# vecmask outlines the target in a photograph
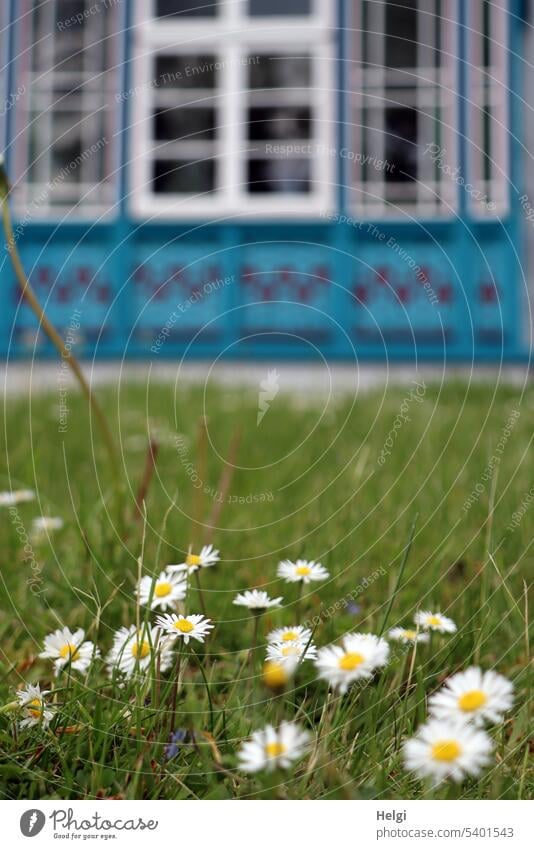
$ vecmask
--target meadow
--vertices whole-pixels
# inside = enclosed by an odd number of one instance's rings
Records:
[[[258,392],[217,386],[125,385],[98,391],[120,453],[119,490],[87,404],[77,392],[38,394],[29,399],[8,398],[4,406],[4,446],[0,490],[34,490],[36,499],[0,506],[1,574],[0,671],[0,792],[3,798],[244,799],[411,799],[415,798],[524,799],[533,796],[528,597],[534,573],[532,544],[532,431],[534,390],[450,383],[440,387],[422,383],[327,400],[279,392],[258,425]],[[436,785],[406,767],[402,748],[428,717],[429,698],[453,675],[472,666],[500,673],[514,684],[514,705],[486,729],[494,746],[488,763],[476,774]],[[129,677],[109,672],[106,662],[118,628],[154,624],[159,611],[139,603],[138,577],[156,578],[168,564],[180,564],[208,542],[220,552],[220,561],[189,575],[186,597],[175,606],[177,613],[206,615],[214,626],[203,642],[181,640],[167,670],[150,644],[151,664]],[[389,642],[388,660],[342,693],[320,678],[313,660],[301,659],[286,678],[265,675],[267,636],[273,629],[300,624],[312,631],[307,644],[321,649],[352,633],[372,633]],[[305,732],[306,745],[291,764],[257,771],[244,770],[238,754],[253,732],[290,721]],[[79,629],[100,651],[81,674],[67,663],[56,677],[52,660],[40,657],[46,636],[61,627]],[[454,633],[429,632],[423,641],[403,643],[389,639],[392,627],[415,628],[414,617],[418,611],[439,611],[457,624]],[[51,720],[20,727],[27,706],[16,703],[15,690],[34,683],[50,691]],[[312,583],[287,582],[277,574],[279,561],[301,558],[322,563],[329,577]],[[258,615],[234,603],[236,595],[255,587],[283,601]],[[63,519],[62,527],[40,528],[31,523],[39,516]],[[146,448],[153,440],[154,464]]]

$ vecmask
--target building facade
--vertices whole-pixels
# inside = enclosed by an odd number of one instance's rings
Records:
[[[529,198],[528,113],[523,56],[530,41],[527,4],[522,0],[97,0],[8,0],[4,3],[1,134],[10,178],[16,242],[36,291],[54,323],[73,339],[78,355],[105,357],[318,357],[367,360],[515,361],[529,355],[527,250],[534,217]],[[0,322],[1,353],[11,356],[46,356],[51,350],[19,293],[6,255],[2,256],[5,296]]]

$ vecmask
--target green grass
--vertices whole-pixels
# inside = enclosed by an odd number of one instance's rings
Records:
[[[509,525],[532,486],[532,419],[534,392],[452,384],[426,388],[421,401],[407,401],[409,387],[326,403],[278,395],[258,428],[256,392],[190,388],[128,386],[99,393],[122,449],[123,507],[114,500],[109,465],[98,432],[91,433],[85,402],[70,391],[67,432],[58,433],[57,394],[23,402],[9,399],[5,419],[5,459],[0,489],[35,488],[40,501],[18,506],[18,524],[6,507],[0,511],[0,539],[2,556],[0,704],[13,700],[13,690],[24,681],[56,686],[59,711],[49,731],[19,731],[11,714],[0,714],[0,792],[4,798],[270,798],[527,798],[533,796],[534,780],[528,769],[529,693],[527,588],[533,577],[532,505],[514,528]],[[51,678],[51,664],[38,658],[44,636],[60,624],[85,628],[106,654],[115,628],[135,623],[135,586],[144,526],[134,519],[134,498],[143,474],[148,426],[162,437],[156,472],[148,492],[143,572],[153,574],[211,536],[224,561],[201,574],[207,610],[216,625],[207,647],[183,661],[184,683],[178,698],[176,725],[195,734],[171,761],[163,755],[171,723],[172,674],[164,676],[159,689],[150,681],[121,689],[110,682],[102,662],[96,662],[89,676]],[[253,627],[244,610],[231,604],[236,592],[254,586],[284,597],[284,607],[264,616],[261,637],[274,626],[295,623],[298,591],[275,577],[279,559],[301,556],[322,561],[332,578],[304,593],[301,618],[318,622],[313,639],[321,647],[354,630],[375,632],[411,621],[418,606],[439,608],[457,622],[459,631],[418,650],[409,683],[410,656],[394,648],[394,661],[370,682],[324,708],[327,692],[308,661],[285,696],[271,697],[258,679],[265,646],[255,652],[254,669],[246,663]],[[425,698],[449,675],[475,662],[514,679],[517,701],[503,724],[489,730],[496,743],[494,763],[479,779],[433,789],[403,770],[400,746],[426,716]],[[317,749],[288,773],[249,777],[235,769],[239,742],[266,723],[295,718],[318,738]],[[242,431],[236,470],[213,532],[200,525],[213,511],[222,465],[237,427]],[[64,517],[66,526],[45,543],[32,543],[33,568],[23,534],[37,513]],[[198,421],[207,415],[208,449],[198,449]],[[378,462],[400,410],[408,417],[390,438],[390,453]],[[501,450],[504,429],[513,409],[521,412]],[[201,612],[196,590],[191,589],[188,612]],[[193,486],[191,467],[205,486],[205,493]],[[349,599],[362,607],[358,613],[344,603]],[[407,552],[410,530],[416,519],[411,550]],[[174,443],[177,431],[187,442]]]

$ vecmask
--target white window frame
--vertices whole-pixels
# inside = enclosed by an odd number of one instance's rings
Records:
[[[179,16],[161,21],[152,17],[155,0],[136,0],[134,21],[132,97],[130,99],[129,133],[130,139],[129,164],[130,187],[129,204],[132,214],[138,218],[174,219],[255,216],[269,218],[317,218],[332,205],[335,192],[335,158],[332,154],[336,92],[334,73],[334,4],[329,0],[312,0],[312,15],[251,17],[246,16],[245,0],[237,2],[220,2],[220,15],[203,19]],[[209,53],[222,63],[219,92],[211,99],[216,105],[219,100],[222,118],[218,143],[222,188],[204,195],[174,194],[164,197],[150,191],[153,148],[150,141],[151,114],[154,102],[151,70],[152,56],[161,51],[176,54]],[[309,51],[311,56],[310,100],[314,107],[310,159],[311,173],[309,193],[249,193],[246,189],[246,152],[254,143],[246,139],[247,67],[242,61],[246,55],[286,53],[293,56]]]
[[[487,69],[483,67],[483,0],[469,0],[469,29],[468,54],[470,58],[468,70],[468,161],[469,181],[475,191],[469,193],[468,209],[472,217],[484,219],[501,218],[510,211],[510,157],[509,142],[510,136],[508,47],[509,41],[509,12],[507,0],[492,0],[490,7],[490,26],[489,39],[490,63]],[[489,180],[485,179],[483,162],[485,158],[484,145],[484,123],[483,106],[491,106],[491,129],[492,139]]]
[[[34,102],[48,103],[46,108],[51,112],[61,110],[61,101],[69,98],[69,94],[54,98],[53,76],[91,76],[91,72],[58,71],[52,66],[35,72],[32,68],[33,45],[32,0],[23,0],[23,8],[17,20],[17,56],[16,63],[17,77],[25,88],[25,93],[16,106],[15,136],[11,141],[16,179],[14,194],[14,208],[17,215],[27,215],[30,208],[32,220],[66,219],[80,221],[111,217],[117,212],[119,163],[118,122],[118,106],[115,98],[120,77],[120,63],[122,56],[117,25],[120,12],[116,4],[110,3],[105,8],[110,20],[108,39],[114,42],[115,65],[96,74],[102,85],[92,93],[84,89],[78,96],[81,100],[83,115],[92,114],[96,104],[98,109],[105,105],[105,131],[101,137],[105,142],[96,141],[81,150],[80,158],[95,146],[94,156],[101,151],[107,166],[104,170],[108,176],[104,181],[88,181],[70,185],[57,180],[58,175],[52,173],[52,137],[48,138],[50,143],[41,153],[49,179],[37,182],[29,182],[31,116],[35,109]],[[90,194],[98,185],[105,197],[104,202],[93,202]],[[47,38],[53,39],[58,29],[53,25],[55,5],[50,4],[50,15],[52,23]],[[66,199],[64,203],[50,202],[52,197],[62,196]],[[84,26],[91,22],[92,15],[87,15]],[[83,168],[87,157],[75,167]],[[48,77],[52,85],[45,84]]]
[[[458,170],[459,128],[458,85],[459,10],[458,0],[442,0],[441,61],[439,69],[417,66],[422,75],[415,78],[414,105],[419,115],[434,120],[431,109],[438,94],[441,118],[442,143],[439,155],[442,166],[436,166],[443,176],[440,180],[418,178],[416,184],[416,200],[389,201],[385,196],[385,170],[376,172],[382,178],[365,182],[363,168],[349,170],[351,160],[346,157],[344,184],[348,187],[349,207],[363,219],[394,219],[398,218],[449,219],[454,217],[458,208],[458,184],[449,175]],[[370,69],[364,67],[362,50],[363,24],[363,0],[353,0],[350,4],[347,53],[350,58],[346,111],[348,116],[347,147],[355,153],[363,150],[363,118],[365,105],[375,100],[382,119],[377,124],[381,150],[376,159],[385,160],[385,134],[380,131],[387,106],[404,105],[402,85],[398,87],[399,99],[395,100],[395,88],[387,85],[387,70],[382,67]],[[381,16],[382,41],[380,51],[383,60],[385,40],[385,5],[375,0],[375,13]],[[434,167],[432,157],[438,156],[438,151],[432,151],[419,160],[430,169]],[[420,0],[419,12],[428,11],[428,3]],[[418,43],[418,62],[427,45]],[[403,69],[403,75],[410,69]]]

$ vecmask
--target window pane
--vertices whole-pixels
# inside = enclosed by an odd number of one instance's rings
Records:
[[[261,55],[257,57],[249,56],[250,65],[249,78],[250,88],[265,88],[310,87],[311,77],[310,56],[265,55]],[[256,57],[256,63],[251,62]]]
[[[218,11],[218,4],[217,0],[157,0],[155,14],[158,17],[173,16],[180,15],[184,17],[212,17],[216,15]]]
[[[215,111],[211,108],[191,108],[184,107],[180,108],[161,109],[154,112],[154,138],[159,141],[175,140],[192,138],[206,140],[215,139]]]
[[[311,0],[249,0],[248,7],[248,14],[251,16],[270,16],[293,15],[309,15],[311,11]]]
[[[156,160],[154,164],[154,173],[153,180],[154,192],[158,194],[193,194],[213,191],[215,180],[215,162],[211,160],[198,161],[176,160]]]
[[[388,0],[386,7],[386,13],[385,66],[391,68],[413,68],[417,66],[417,0],[399,0],[395,2]]]
[[[252,107],[248,111],[249,132],[248,136],[250,140],[289,139],[306,139],[310,137],[311,131],[311,110],[307,107],[281,106],[264,108]]]
[[[283,193],[287,194],[306,193],[310,191],[310,161],[306,159],[266,159],[264,160],[250,160],[248,166],[248,192],[253,193]]]
[[[215,87],[217,78],[217,64],[214,55],[198,54],[176,55],[159,54],[156,58],[156,87],[161,88],[191,88],[198,89]]]
[[[417,109],[410,107],[386,108],[385,115],[386,143],[386,161],[395,168],[389,168],[385,173],[386,182],[407,182],[417,179],[418,133],[418,122]]]

